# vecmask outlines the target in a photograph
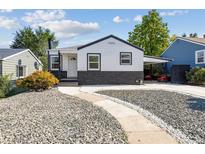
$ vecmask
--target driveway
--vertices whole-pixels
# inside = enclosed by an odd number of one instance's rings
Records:
[[[85,92],[92,93],[97,91],[108,90],[150,90],[164,90],[178,92],[184,94],[186,94],[199,97],[205,97],[205,87],[193,86],[180,84],[162,83],[149,83],[151,84],[137,85],[91,85],[87,86],[71,87],[68,88],[62,87],[66,93],[70,93],[72,95],[76,94],[80,92]],[[61,90],[61,87],[58,89]]]

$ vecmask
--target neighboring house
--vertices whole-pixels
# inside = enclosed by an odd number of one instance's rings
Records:
[[[167,63],[167,71],[170,73],[173,66],[189,66],[190,68],[198,66],[201,67],[205,67],[205,38],[191,38],[177,37],[175,41],[161,54],[161,57],[164,57],[173,59],[173,61],[169,63]]]
[[[144,53],[142,49],[127,42],[113,35],[108,36],[103,38],[92,42],[85,45],[76,46],[67,48],[55,49],[48,49],[48,67],[50,71],[61,79],[61,81],[67,79],[67,81],[72,80],[76,80],[80,84],[135,84],[140,83],[144,80],[144,60],[146,63],[160,63],[161,59],[159,58],[155,59],[154,57],[145,57],[145,61],[144,58]]]
[[[0,76],[9,74],[11,75],[11,79],[14,80],[30,75],[32,73],[37,70],[42,70],[42,66],[43,66],[40,60],[28,49],[0,49]]]

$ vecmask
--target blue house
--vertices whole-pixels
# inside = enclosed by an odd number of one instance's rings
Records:
[[[177,37],[177,38],[161,55],[161,57],[168,58],[172,59],[172,61],[168,63],[167,64],[166,68],[168,73],[171,73],[171,70],[173,66],[182,66],[186,65],[191,67],[190,68],[198,66],[201,67],[205,67],[205,38],[191,38]]]

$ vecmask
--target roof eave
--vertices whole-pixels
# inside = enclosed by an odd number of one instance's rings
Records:
[[[138,49],[142,51],[144,51],[144,49],[143,49],[128,42],[120,38],[113,35],[109,35],[107,36],[92,42],[88,43],[77,48],[77,50],[79,50],[89,46],[97,43],[107,39],[111,37],[116,39],[133,47]]]

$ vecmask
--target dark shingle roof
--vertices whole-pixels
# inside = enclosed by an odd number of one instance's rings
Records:
[[[0,49],[0,60],[2,60],[2,59],[12,55],[20,52],[25,50],[27,49],[12,49],[9,48],[5,49]]]
[[[89,43],[81,46],[77,48],[79,49],[77,50],[79,50],[86,47],[94,44],[107,39],[111,37],[117,39],[117,40],[129,45],[142,51],[145,51],[143,49],[128,42],[122,39],[111,34],[112,35],[109,35],[100,39],[97,40]]]

